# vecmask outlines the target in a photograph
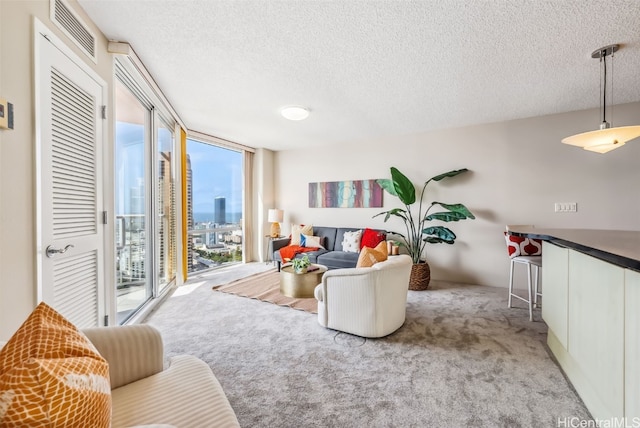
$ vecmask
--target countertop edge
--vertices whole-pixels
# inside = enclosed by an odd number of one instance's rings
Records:
[[[640,272],[640,260],[635,259],[605,251],[555,236],[543,233],[538,233],[529,231],[525,232],[519,232],[515,230],[510,230],[508,233],[515,236],[544,240],[562,247],[569,248],[602,260],[618,266]]]

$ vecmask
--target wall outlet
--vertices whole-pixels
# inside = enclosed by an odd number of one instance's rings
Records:
[[[555,203],[554,207],[556,213],[561,212],[577,212],[577,203],[573,202],[566,202],[562,203]]]

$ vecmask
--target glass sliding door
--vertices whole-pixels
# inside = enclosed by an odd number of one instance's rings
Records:
[[[176,176],[175,125],[158,110],[140,88],[122,73],[116,80],[116,96],[115,175],[115,191],[116,291],[116,311],[118,324],[123,324],[153,298],[158,296],[175,281],[177,270],[177,237]]]
[[[187,250],[188,274],[206,269],[242,262],[243,238],[242,224],[243,212],[242,198],[243,186],[243,154],[239,152],[199,141],[187,139],[187,208],[188,246]]]
[[[162,119],[158,118],[156,130],[157,146],[157,169],[156,173],[157,199],[156,211],[157,215],[156,222],[156,244],[157,282],[160,292],[176,278],[177,264],[177,231],[175,185],[175,173],[177,160],[174,149],[174,131]]]
[[[121,83],[117,80],[116,88],[115,175],[116,282],[116,308],[118,325],[122,323],[152,297],[152,284],[148,273],[150,248],[149,236],[149,205],[147,179],[149,165],[146,147],[150,143],[149,128],[152,112]]]

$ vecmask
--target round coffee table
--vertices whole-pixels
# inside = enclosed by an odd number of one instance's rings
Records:
[[[291,265],[286,265],[281,268],[280,275],[280,293],[288,297],[297,298],[314,298],[314,289],[322,280],[322,275],[329,269],[325,266],[317,264],[311,264],[308,268],[318,268],[309,272],[300,274],[296,273]]]

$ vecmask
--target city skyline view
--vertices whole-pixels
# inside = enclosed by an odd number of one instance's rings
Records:
[[[215,199],[219,197],[225,198],[226,222],[231,223],[237,223],[242,216],[242,153],[189,139],[187,139],[187,152],[191,161],[193,192],[193,214],[195,223],[208,222],[214,222],[215,216]],[[144,186],[144,148],[143,129],[140,125],[117,122],[116,137],[122,147],[118,157],[124,156],[126,160],[126,169],[122,178],[125,184],[122,190],[121,198],[116,198],[116,209],[117,213],[140,214],[144,212],[143,204]]]
[[[226,223],[238,223],[242,215],[242,153],[188,139],[187,139],[187,152],[190,158],[192,174],[193,196],[193,223],[214,222],[215,218],[215,199],[221,197],[225,199]]]

